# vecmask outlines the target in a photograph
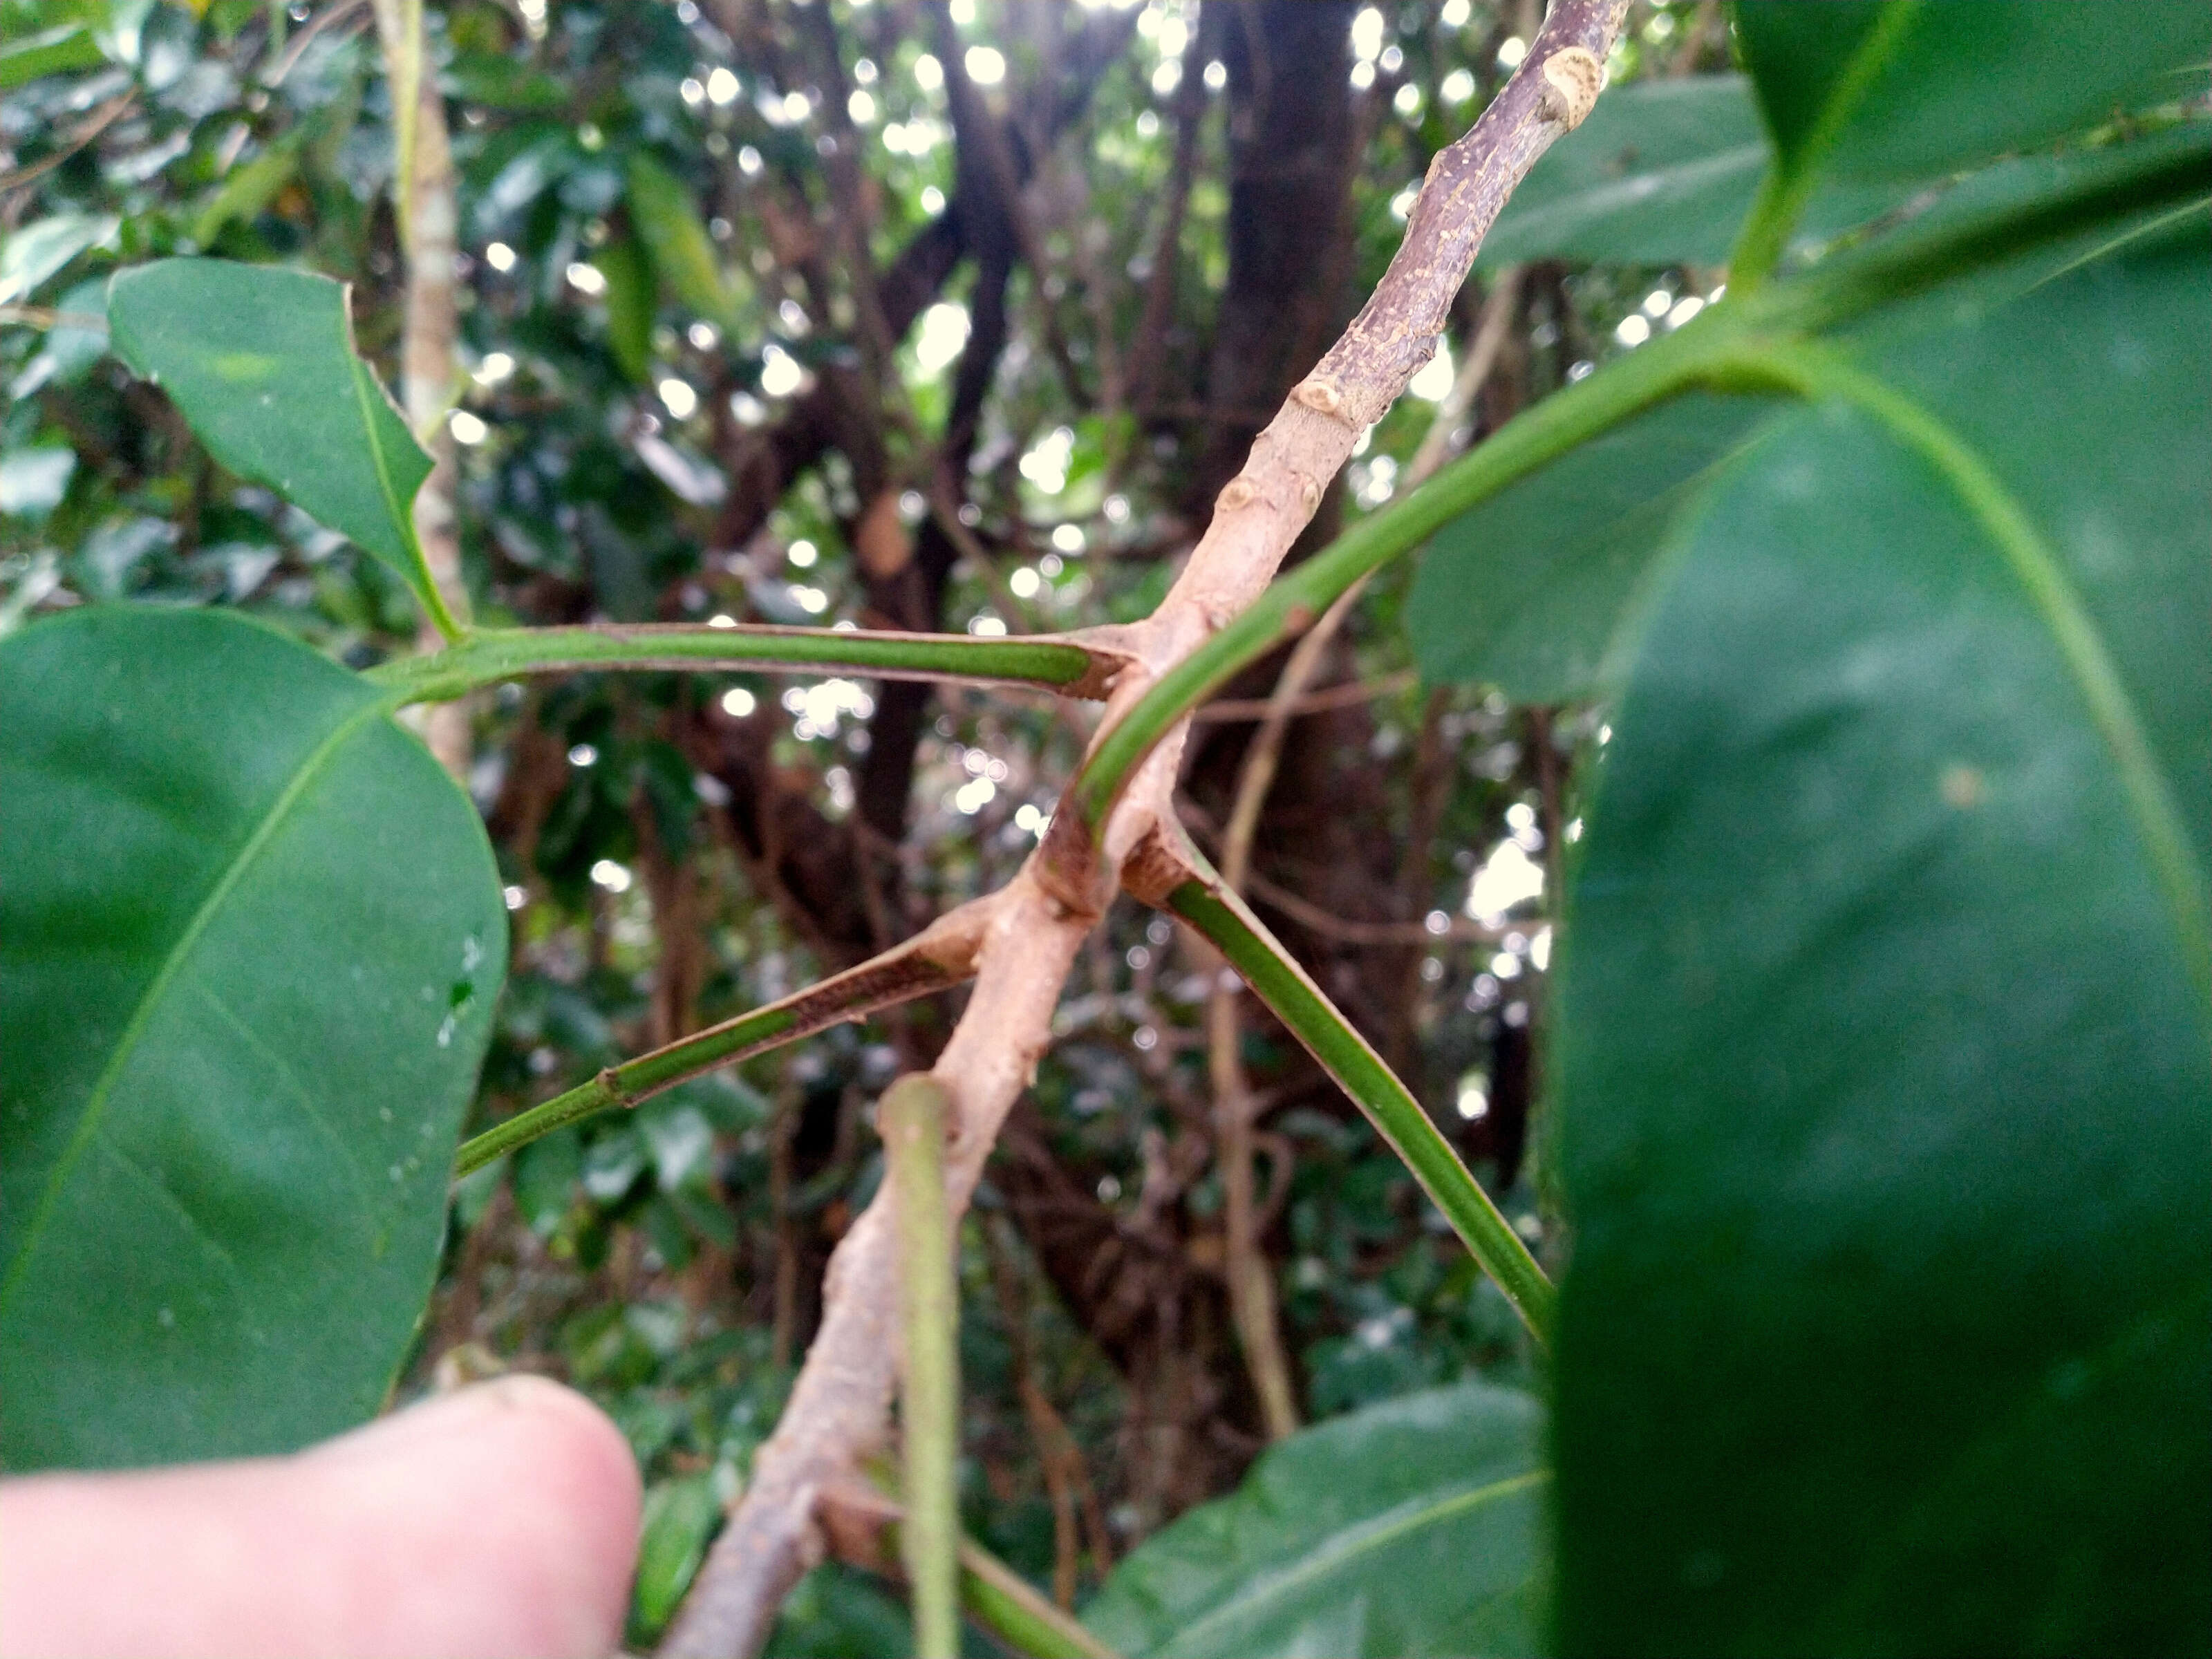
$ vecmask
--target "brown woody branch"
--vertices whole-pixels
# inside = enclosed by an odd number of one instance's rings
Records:
[[[1174,587],[1151,619],[1128,630],[1134,663],[1114,689],[1106,720],[1119,719],[1157,678],[1263,592],[1365,426],[1381,416],[1428,356],[1487,228],[1537,156],[1588,112],[1627,0],[1558,0],[1522,64],[1469,133],[1437,156],[1397,256],[1367,306],[1255,442],[1244,468],[1220,491],[1212,520]],[[899,1340],[896,1238],[887,1199],[880,1192],[842,1243],[830,1264],[823,1323],[776,1431],[755,1456],[753,1481],[712,1551],[662,1651],[682,1659],[720,1659],[759,1650],[787,1591],[824,1550],[816,1514],[822,1494],[884,1442]],[[1048,1046],[1060,987],[1120,879],[1136,892],[1157,892],[1183,878],[1171,792],[1188,725],[1177,728],[1143,763],[1094,844],[1073,804],[1064,802],[1044,842],[1009,884],[987,901],[975,986],[966,1010],[933,1070],[957,1109],[945,1175],[953,1214],[964,1210],[1001,1123]]]

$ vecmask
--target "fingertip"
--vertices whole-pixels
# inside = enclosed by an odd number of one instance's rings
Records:
[[[568,1520],[571,1547],[589,1559],[615,1571],[617,1595],[626,1595],[637,1543],[642,1503],[641,1475],[627,1438],[605,1413],[579,1392],[544,1377],[519,1373],[479,1384],[447,1398],[475,1409],[481,1431],[507,1437],[516,1465],[516,1498],[530,1495]]]
[[[617,1648],[638,1540],[641,1484],[629,1445],[611,1421],[579,1394],[543,1379],[519,1376],[434,1398],[296,1456],[112,1474],[46,1476],[0,1483],[8,1545],[0,1559],[0,1647],[21,1655],[247,1658],[314,1653],[333,1659],[424,1659],[452,1654],[537,1659],[598,1659]]]
[[[430,1532],[418,1532],[409,1572],[418,1583],[445,1582],[447,1609],[473,1605],[490,1621],[482,1634],[501,1650],[550,1655],[605,1654],[619,1642],[637,1547],[642,1496],[640,1473],[624,1436],[604,1413],[577,1392],[544,1378],[518,1374],[440,1395],[333,1443],[318,1455],[382,1493],[441,1492],[445,1523]]]

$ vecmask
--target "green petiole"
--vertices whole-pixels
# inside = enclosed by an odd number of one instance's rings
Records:
[[[910,678],[1032,686],[1074,696],[1098,696],[1119,659],[1063,639],[1009,639],[803,628],[669,624],[474,630],[434,654],[399,659],[368,671],[366,678],[398,693],[407,702],[448,701],[488,685],[535,674],[597,670],[751,671],[848,671],[878,678]]]

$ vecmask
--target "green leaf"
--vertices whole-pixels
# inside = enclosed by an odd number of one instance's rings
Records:
[[[1583,125],[1547,152],[1514,196],[1484,241],[1480,258],[1486,267],[1548,258],[1655,265],[1723,264],[1769,167],[1771,152],[1747,82],[1735,75],[1631,82],[1601,96]],[[1850,186],[1824,191],[1814,202],[1801,234],[1821,240],[1895,206],[1900,193],[1891,186]]]
[[[433,463],[353,346],[346,285],[310,273],[208,259],[168,259],[118,272],[110,288],[109,319],[116,351],[132,368],[161,384],[214,458],[240,477],[266,486],[402,574],[441,625],[453,630],[414,534],[411,505]]]
[[[619,367],[633,383],[642,386],[650,381],[653,350],[651,339],[656,311],[654,275],[644,251],[635,239],[622,237],[609,241],[594,257],[593,264],[605,279],[609,343]]]
[[[522,112],[543,112],[560,109],[569,97],[559,81],[525,61],[495,53],[465,52],[457,55],[447,69],[445,78],[449,94],[471,104]]]
[[[251,221],[261,214],[298,172],[304,131],[296,131],[264,149],[258,156],[233,171],[193,223],[192,238],[203,246],[211,243],[224,227],[235,221]]]
[[[1787,173],[1824,172],[1838,178],[1907,179],[1942,177],[2009,151],[2030,149],[2109,120],[2115,112],[2178,103],[2203,94],[2212,46],[2212,11],[2194,0],[2131,0],[2126,6],[2049,3],[2049,0],[1980,0],[1974,5],[1927,3],[1925,0],[1830,0],[1814,7],[1796,0],[1739,0],[1735,18],[1742,52]]]
[[[711,1473],[680,1477],[655,1486],[646,1497],[631,1611],[632,1639],[640,1646],[651,1644],[674,1613],[703,1558],[708,1539],[723,1515]]]
[[[2212,858],[2212,684],[2203,633],[2212,600],[2203,481],[2212,475],[2212,292],[2201,224],[2051,275],[2025,292],[2001,270],[1867,320],[1827,400],[1771,428],[1684,517],[1613,719],[1555,981],[1562,1170],[1575,1236],[1556,1352],[1561,1645],[1567,1653],[2202,1652],[2212,1644],[2212,990],[2204,872]]]
[[[1772,400],[1692,392],[1629,422],[1490,499],[1440,531],[1424,556],[1407,611],[1408,629],[1423,676],[1431,680],[1493,684],[1516,702],[1549,705],[1591,696],[1606,655],[1674,516],[1723,459],[1739,452],[1778,405]]]
[[[103,1466],[288,1450],[368,1418],[386,1397],[428,1296],[440,1250],[451,1160],[506,966],[506,919],[492,857],[472,807],[420,744],[393,725],[376,690],[276,633],[226,612],[93,608],[32,626],[0,642],[0,830],[9,863],[0,892],[0,1024],[9,1044],[0,1095],[0,1458],[4,1467]]]
[[[120,222],[113,216],[65,213],[40,220],[10,235],[0,254],[0,305],[27,300],[82,253],[113,238]]]
[[[683,303],[697,314],[729,328],[733,321],[733,307],[712,241],[687,186],[642,150],[631,153],[628,165],[628,204],[631,222],[650,255],[653,267]]]
[[[81,23],[70,23],[0,45],[0,91],[49,75],[100,67],[106,58],[92,31]]]
[[[1189,1512],[1142,1545],[1118,1565],[1082,1616],[1102,1640],[1127,1656],[1358,1656],[1517,1655],[1540,1650],[1546,1565],[1543,1537],[1547,1478],[1541,1466],[1542,1409],[1528,1396],[1476,1383],[1409,1395],[1302,1431],[1265,1453],[1236,1493]]]

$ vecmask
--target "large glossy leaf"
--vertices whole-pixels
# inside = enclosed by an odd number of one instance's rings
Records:
[[[36,623],[0,644],[0,835],[9,861],[0,895],[0,1462],[9,1468],[116,1464],[288,1449],[368,1417],[386,1395],[428,1295],[441,1240],[448,1172],[506,963],[504,909],[484,834],[465,798],[362,681],[270,629],[226,613],[113,608]]]
[[[412,504],[432,463],[353,346],[346,285],[310,273],[208,259],[169,259],[119,272],[110,287],[109,320],[115,349],[132,368],[161,384],[214,458],[240,477],[265,485],[401,574],[435,615],[439,603],[412,528]]]
[[[1522,1655],[1540,1649],[1547,1565],[1542,1534],[1548,1480],[1541,1465],[1542,1415],[1537,1402],[1522,1395],[1472,1383],[1421,1394],[1374,1407],[1299,1433],[1265,1454],[1236,1493],[1187,1514],[1126,1558],[1084,1613],[1085,1623],[1122,1654],[1266,1659],[1267,1656]]]
[[[1551,149],[1518,189],[1483,243],[1480,260],[1486,266],[1547,258],[1654,265],[1723,264],[1765,174],[1772,153],[1747,81],[1728,75],[1628,83],[1603,95],[1581,127]],[[1818,240],[1875,216],[1899,201],[1893,186],[1844,186],[1822,192],[1808,209],[1800,234]]]
[[[1561,1644],[1567,1653],[2206,1652],[2212,1635],[2212,1012],[2204,894],[2212,816],[2211,564],[2212,289],[2202,230],[2049,275],[2022,294],[1999,272],[1869,321],[1850,344],[1877,393],[1810,407],[1769,430],[1684,516],[1620,697],[1583,844],[1556,986],[1563,1176],[1577,1232],[1556,1344]]]
[[[1967,6],[1922,0],[1739,0],[1737,36],[1786,169],[1817,169],[1842,179],[1938,178],[2008,151],[2029,149],[2109,119],[2114,112],[2179,102],[2202,94],[2212,46],[2212,10],[2193,0],[2128,0],[2128,3],[2054,3],[2052,0],[1979,0]]]
[[[1610,646],[1675,511],[1698,489],[1721,459],[1742,449],[1760,421],[1779,406],[1768,399],[1686,395],[1628,422],[1499,494],[1441,530],[1423,556],[1407,611],[1407,626],[1423,674],[1431,681],[1470,681],[1496,685],[1517,702],[1548,705],[1590,696]]]

